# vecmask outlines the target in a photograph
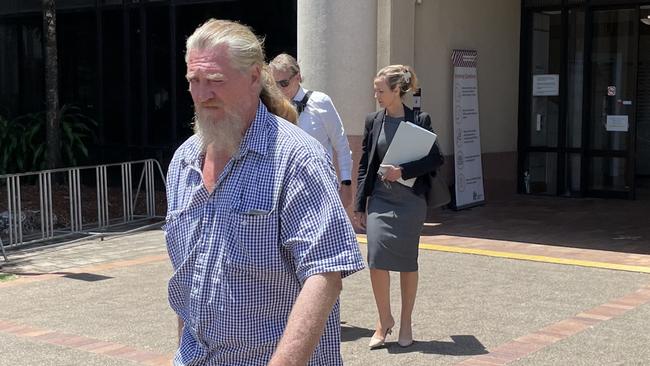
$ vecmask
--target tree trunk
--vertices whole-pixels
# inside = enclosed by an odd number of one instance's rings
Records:
[[[58,62],[56,32],[56,15],[55,0],[43,0],[43,30],[45,42],[45,82],[46,104],[46,130],[47,152],[46,157],[47,167],[51,169],[56,168],[61,166],[61,143],[60,122],[58,114],[59,107],[58,88]]]

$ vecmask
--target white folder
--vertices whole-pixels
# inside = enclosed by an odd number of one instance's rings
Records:
[[[423,158],[429,153],[437,137],[436,134],[417,125],[411,122],[402,122],[399,126],[380,166],[380,173],[384,165],[392,165],[396,166]],[[412,187],[416,179],[415,177],[407,180],[400,179],[396,180],[405,186]]]

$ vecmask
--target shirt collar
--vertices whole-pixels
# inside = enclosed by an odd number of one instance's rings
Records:
[[[190,139],[190,143],[186,145],[187,147],[183,155],[182,161],[183,168],[190,166],[195,167],[193,168],[201,169],[204,157],[204,153],[201,148],[201,142],[198,135],[194,134]]]
[[[302,101],[302,100],[307,92],[307,90],[301,86],[300,86],[296,94],[294,95],[293,100],[296,101]]]
[[[260,99],[256,114],[244,137],[240,146],[240,156],[244,156],[249,150],[262,155],[266,154],[268,142],[267,137],[267,129],[268,123],[267,121],[270,116],[270,113],[264,104]]]

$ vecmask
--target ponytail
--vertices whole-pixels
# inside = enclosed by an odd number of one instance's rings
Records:
[[[268,66],[264,65],[261,73],[262,89],[260,93],[260,98],[270,112],[287,120],[296,125],[298,118],[298,113],[291,103],[282,93],[278,88],[273,77],[269,71]]]

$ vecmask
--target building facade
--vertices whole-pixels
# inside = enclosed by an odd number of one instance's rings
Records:
[[[253,10],[248,1],[219,0],[56,0],[60,105],[73,104],[98,122],[90,151],[92,163],[106,163],[156,157],[165,167],[176,148],[192,131],[193,106],[185,78],[186,69],[184,58],[185,41],[198,25],[210,18],[235,19],[252,26],[258,33],[266,35],[265,43],[269,53],[296,52],[296,1],[255,2]],[[11,119],[29,113],[41,112],[45,109],[44,84],[44,63],[41,0],[2,0],[0,4],[0,116]]]
[[[452,73],[451,54],[454,49],[470,49],[478,51],[478,87],[484,184],[487,200],[515,193],[575,197],[637,198],[646,196],[650,171],[650,115],[647,78],[650,62],[650,1],[618,0],[492,0],[488,2],[471,0],[396,0],[360,1],[352,7],[345,0],[321,1],[298,0],[298,55],[307,76],[307,85],[330,93],[341,110],[352,144],[358,153],[363,116],[376,107],[371,97],[373,76],[368,72],[357,74],[359,70],[399,63],[414,65],[421,82],[423,110],[430,112],[446,158],[445,172],[449,182],[453,183]],[[336,34],[323,33],[319,43],[309,31],[315,27],[341,32]]]
[[[650,1],[595,0],[547,1],[524,1],[522,12],[519,141],[520,158],[518,171],[530,173],[530,183],[528,187],[520,185],[520,192],[580,197],[585,196],[628,198],[645,198],[650,174],[650,15]],[[552,75],[558,82],[557,93],[545,93],[539,86],[539,81]]]
[[[441,148],[446,158],[443,173],[451,184],[453,179],[452,79],[451,53],[455,49],[476,49],[479,55],[478,78],[483,169],[487,199],[513,194],[517,191],[517,151],[521,4],[519,0],[492,0],[488,2],[472,0],[357,0],[353,5],[344,0],[298,0],[298,57],[305,79],[306,87],[324,91],[331,95],[342,116],[353,149],[355,162],[359,160],[364,116],[377,108],[373,96],[373,80],[376,70],[390,64],[413,64],[419,78],[422,91],[422,109],[431,115],[434,128],[438,134]]]
[[[650,1],[624,0],[295,0],[265,2],[198,0],[57,0],[61,103],[77,103],[100,122],[93,157],[99,162],[155,157],[165,164],[176,146],[191,133],[192,103],[184,81],[183,41],[199,23],[211,17],[237,19],[265,35],[268,57],[284,51],[298,56],[306,87],[329,93],[341,114],[355,157],[358,162],[365,115],[377,108],[372,94],[375,71],[389,64],[411,64],[417,72],[422,90],[422,109],[430,113],[446,162],[442,173],[453,184],[452,64],[451,56],[453,49],[469,49],[478,51],[478,86],[483,177],[487,201],[516,193],[554,196],[632,198],[642,197],[650,174],[650,76]],[[5,113],[19,114],[43,109],[43,62],[40,0],[2,1],[0,7],[0,105]]]

